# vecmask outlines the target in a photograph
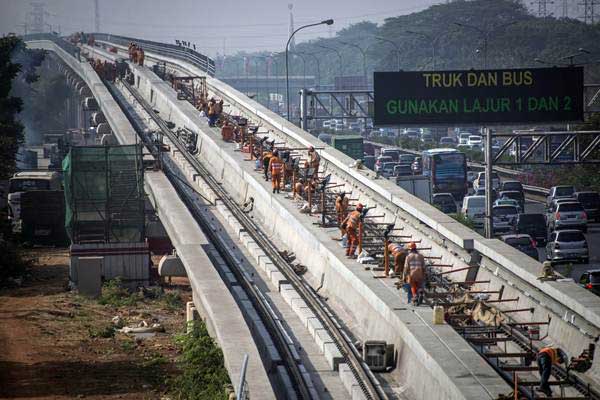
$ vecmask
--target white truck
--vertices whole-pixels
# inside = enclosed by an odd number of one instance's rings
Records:
[[[430,177],[421,175],[415,175],[413,176],[402,176],[394,177],[396,184],[401,187],[408,192],[419,198],[424,201],[431,204],[432,198],[432,191]]]

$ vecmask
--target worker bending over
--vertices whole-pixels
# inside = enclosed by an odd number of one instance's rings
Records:
[[[537,389],[550,398],[552,395],[552,391],[548,383],[553,365],[558,365],[566,362],[568,358],[564,351],[556,347],[544,347],[538,352],[537,357],[538,368],[540,376],[540,385]]]
[[[273,155],[271,151],[267,150],[263,152],[262,160],[263,162],[263,168],[265,181],[269,181],[268,173],[269,175],[269,170],[270,160]]]
[[[273,193],[280,193],[281,180],[284,166],[284,164],[282,160],[279,156],[278,150],[274,150],[273,155],[270,159],[269,164],[269,169],[271,172]]]
[[[425,280],[425,261],[423,256],[417,250],[415,242],[411,242],[409,245],[409,254],[406,256],[403,274],[404,281],[410,285],[410,290],[408,290],[408,302],[418,306],[422,300],[419,292]]]
[[[349,258],[357,258],[354,254],[358,243],[358,237],[359,225],[361,221],[361,216],[363,209],[363,205],[359,203],[354,211],[350,212],[348,215],[343,221],[340,228],[346,230],[348,241],[348,245],[346,255]]]
[[[308,152],[309,162],[309,167],[314,170],[313,171],[313,177],[317,177],[319,168],[320,160],[320,156],[316,151],[313,146],[309,146]]]
[[[400,276],[405,264],[405,260],[407,256],[407,252],[401,244],[391,243],[388,246],[388,252],[394,262],[394,268],[393,272],[395,276]]]

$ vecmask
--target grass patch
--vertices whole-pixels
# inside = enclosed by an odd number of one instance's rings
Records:
[[[460,213],[455,213],[457,214],[449,214],[450,216],[458,222],[473,230],[475,230],[475,225],[474,221],[470,218]]]
[[[110,325],[102,325],[104,326],[94,327],[89,327],[88,330],[90,337],[95,338],[111,338],[115,336],[115,330],[114,326]]]
[[[227,399],[225,389],[230,383],[229,377],[224,365],[223,355],[221,350],[209,335],[205,324],[198,320],[194,325],[191,333],[178,336],[176,340],[181,350],[181,356],[178,361],[180,373],[170,381],[170,386],[174,396],[178,400]]]
[[[122,282],[120,278],[116,278],[105,282],[102,288],[102,293],[98,300],[99,304],[108,305],[115,307],[119,307],[134,306],[144,298],[138,293],[132,293],[127,289],[122,286]]]
[[[181,297],[181,293],[177,290],[176,291],[164,293],[162,299],[166,306],[169,310],[179,310],[184,307],[183,306],[183,301]]]

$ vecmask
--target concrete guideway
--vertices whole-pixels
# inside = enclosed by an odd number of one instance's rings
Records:
[[[259,173],[246,173],[242,155],[234,150],[232,145],[224,145],[217,141],[217,132],[209,128],[190,104],[176,100],[176,94],[168,84],[155,78],[148,69],[135,67],[134,71],[139,90],[148,101],[152,95],[152,106],[159,111],[159,115],[169,115],[176,125],[185,126],[200,133],[199,142],[200,153],[198,157],[237,202],[241,203],[250,196],[255,198],[255,218],[264,222],[262,226],[270,233],[280,237],[287,236],[291,242],[308,245],[310,248],[292,248],[296,254],[311,254],[307,264],[318,262],[324,267],[323,260],[327,260],[330,271],[325,279],[329,291],[341,299],[355,302],[346,306],[360,311],[365,324],[370,330],[364,338],[384,338],[401,349],[400,376],[415,383],[411,387],[411,394],[416,398],[429,398],[438,394],[440,398],[495,398],[498,394],[508,392],[509,388],[481,358],[448,326],[432,326],[428,321],[432,320],[431,310],[421,309],[416,313],[410,309],[402,312],[406,307],[400,299],[394,289],[382,287],[382,283],[361,268],[349,269],[339,257],[339,248],[323,248],[327,245],[333,246],[326,233],[315,227],[307,228],[311,223],[306,221],[290,203],[271,196],[268,184],[260,179]],[[384,332],[376,327],[377,323],[386,325]],[[333,291],[333,285],[346,294]],[[183,168],[192,174],[191,168]]]
[[[145,188],[154,201],[157,211],[187,271],[194,293],[194,302],[205,318],[210,331],[223,351],[226,368],[234,384],[239,378],[244,354],[249,354],[249,364],[246,376],[251,393],[260,393],[261,398],[272,399],[276,397],[252,335],[237,304],[207,254],[206,249],[210,244],[198,226],[190,223],[192,217],[168,180],[162,172],[145,172]],[[51,41],[33,41],[26,44],[31,48],[39,48],[54,52],[76,73],[82,78],[91,90],[113,131],[121,144],[133,144],[137,142],[137,134],[103,83],[88,63],[78,61]],[[157,206],[156,199],[162,199]]]

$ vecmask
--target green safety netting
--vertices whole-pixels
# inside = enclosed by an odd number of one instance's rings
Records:
[[[65,226],[73,243],[98,242],[112,243],[117,242],[138,242],[144,240],[144,209],[143,168],[141,147],[137,145],[128,145],[124,146],[98,146],[72,147],[62,164],[64,179],[66,211],[65,216]]]

